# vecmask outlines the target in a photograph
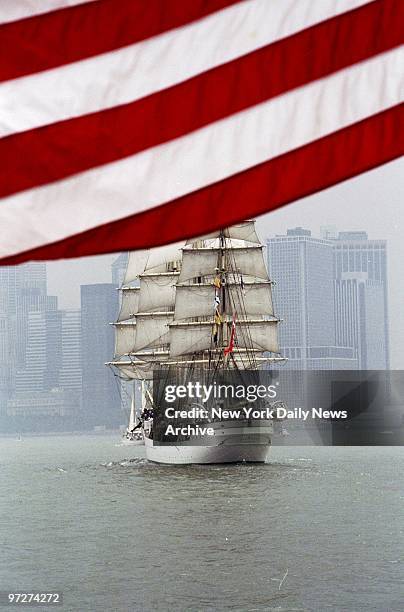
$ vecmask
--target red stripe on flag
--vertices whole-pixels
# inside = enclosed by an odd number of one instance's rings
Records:
[[[32,259],[39,260],[76,257],[156,246],[203,234],[256,215],[264,213],[328,187],[394,159],[404,154],[404,144],[398,136],[404,120],[404,105],[399,105],[279,157],[154,209],[114,222],[99,227],[51,244],[0,260],[1,265],[17,264]]]
[[[404,31],[401,25],[404,20],[404,3],[398,3],[394,0],[379,0],[363,7],[324,22],[172,87],[133,103],[12,135],[0,140],[0,156],[3,165],[0,180],[0,197],[59,180],[88,169],[118,160],[178,137],[235,113],[397,46],[404,38]]]
[[[240,0],[116,0],[100,0],[94,2],[73,6],[13,22],[0,25],[0,54],[3,59],[0,65],[0,81],[11,79],[53,68],[120,48],[143,40],[184,25],[239,2]]]

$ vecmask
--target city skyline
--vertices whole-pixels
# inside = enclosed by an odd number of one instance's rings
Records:
[[[109,268],[110,282],[80,284],[81,305],[79,309],[60,309],[57,296],[49,295],[46,263],[31,263],[15,268],[2,268],[2,306],[0,359],[2,403],[2,410],[8,419],[41,416],[43,424],[48,417],[53,428],[60,429],[54,418],[64,420],[64,428],[91,429],[95,427],[116,427],[124,423],[128,387],[104,366],[114,354],[114,327],[110,324],[117,320],[120,300],[117,288],[122,284],[126,262],[126,253],[115,255]],[[364,229],[352,232],[330,226],[320,228],[322,237],[313,236],[309,228],[295,227],[266,240],[268,266],[271,279],[275,282],[273,293],[276,314],[285,322],[280,327],[281,354],[288,358],[288,369],[386,369],[388,365],[386,242],[382,240],[369,240]]]

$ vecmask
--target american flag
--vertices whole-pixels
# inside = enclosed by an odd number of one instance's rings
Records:
[[[404,81],[404,0],[124,0],[1,0],[0,5],[0,137],[2,171],[0,178],[0,263],[7,264],[33,259],[72,257],[154,246],[196,235],[260,214],[330,186],[403,155],[402,137]]]

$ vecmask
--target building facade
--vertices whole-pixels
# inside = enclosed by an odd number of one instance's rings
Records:
[[[286,235],[276,236],[267,240],[268,268],[271,280],[275,283],[273,290],[275,312],[282,320],[279,330],[281,353],[289,359],[286,367],[294,369],[344,369],[357,367],[357,362],[353,347],[339,344],[336,337],[336,322],[334,292],[334,257],[332,243],[328,240],[313,237],[310,231],[302,228],[288,229]]]
[[[17,368],[23,369],[25,362],[25,352],[27,340],[28,313],[29,309],[25,308],[22,314],[20,310],[24,300],[23,296],[32,291],[37,296],[46,296],[46,264],[42,262],[32,262],[18,266],[8,266],[0,267],[0,408],[0,414],[7,415],[7,403],[15,391]]]
[[[335,298],[336,302],[335,309],[337,314],[336,325],[336,333],[339,341],[344,343],[348,339],[357,350],[360,369],[390,369],[389,352],[388,305],[387,257],[387,246],[385,240],[369,240],[366,231],[358,232],[340,232],[337,239],[331,241],[334,257]]]
[[[101,284],[85,285],[81,286],[81,323],[82,345],[82,389],[83,415],[87,427],[105,426],[110,428],[120,426],[123,420],[120,408],[119,385],[112,371],[107,369],[105,363],[112,360],[114,349],[114,327],[110,324],[116,320],[119,302],[117,289],[115,283],[103,283]]]
[[[81,353],[82,349],[81,342],[81,311],[78,309],[74,310],[67,310],[61,311],[61,366],[59,374],[59,386],[68,393],[75,401],[77,410],[81,412],[82,402],[82,366]]]

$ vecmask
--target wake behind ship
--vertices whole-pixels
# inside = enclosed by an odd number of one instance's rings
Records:
[[[115,358],[110,363],[124,380],[141,381],[142,391],[140,428],[143,434],[147,458],[152,461],[171,464],[247,462],[264,462],[271,444],[273,425],[270,419],[251,422],[242,419],[228,420],[215,420],[212,424],[213,434],[207,437],[198,435],[181,436],[169,445],[157,443],[154,429],[163,408],[157,393],[153,393],[153,380],[177,379],[184,381],[198,373],[206,381],[213,381],[227,374],[242,376],[243,371],[256,372],[266,364],[285,360],[279,355],[278,336],[279,318],[274,314],[271,287],[263,256],[263,247],[256,233],[254,221],[247,221],[198,238],[153,250],[130,253],[122,290],[122,305],[116,326]]]

